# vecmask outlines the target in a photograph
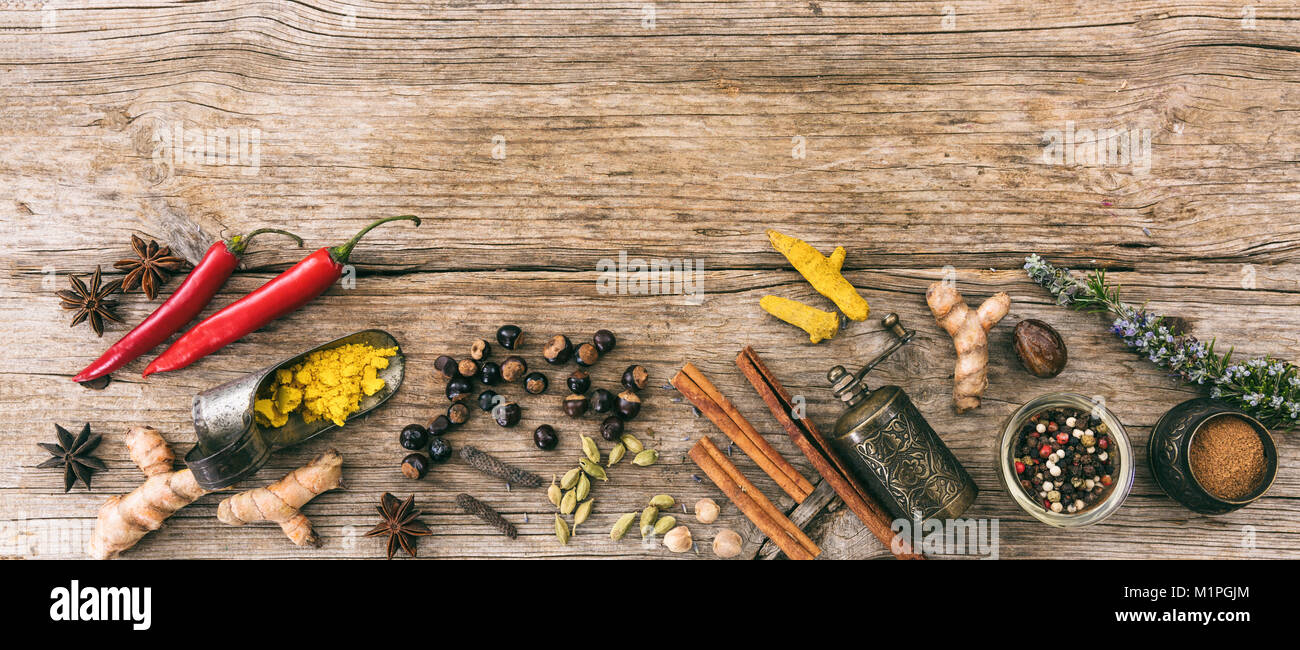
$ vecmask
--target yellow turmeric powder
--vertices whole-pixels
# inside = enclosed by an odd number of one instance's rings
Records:
[[[397,353],[397,348],[378,348],[363,344],[350,344],[311,353],[305,360],[289,369],[277,369],[274,382],[262,396],[255,400],[254,409],[259,425],[277,427],[285,425],[291,413],[300,409],[304,422],[310,423],[326,418],[341,427],[348,416],[359,409],[362,397],[373,395],[385,386],[385,381],[377,376],[377,372],[388,367],[390,357]]]

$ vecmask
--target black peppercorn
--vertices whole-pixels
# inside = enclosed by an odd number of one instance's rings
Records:
[[[453,428],[453,424],[447,415],[439,415],[432,420],[428,427],[429,433],[433,436],[440,436],[445,434]]]
[[[648,371],[642,366],[638,364],[628,367],[623,374],[621,381],[622,385],[628,389],[635,391],[644,388],[649,378]]]
[[[588,398],[579,394],[571,394],[563,400],[563,409],[566,414],[571,417],[578,417],[584,414],[588,407]]]
[[[403,460],[401,466],[401,473],[408,478],[413,479],[420,479],[424,477],[427,471],[428,461],[422,454],[417,453],[413,453],[406,456]]]
[[[562,364],[568,361],[572,355],[573,351],[573,346],[567,336],[561,335],[556,335],[550,339],[543,349],[543,357],[549,363],[555,365]]]
[[[616,342],[616,338],[613,332],[606,329],[598,330],[594,335],[592,342],[599,354],[606,354],[614,349]]]
[[[625,429],[623,420],[616,416],[609,416],[601,424],[600,432],[603,438],[608,441],[620,441]]]
[[[575,360],[580,366],[589,367],[593,365],[598,361],[600,354],[596,347],[591,343],[583,343],[575,350]]]
[[[589,376],[584,370],[578,369],[567,380],[567,386],[572,393],[584,394],[590,389],[591,381]]]
[[[451,457],[452,451],[451,445],[443,438],[437,437],[430,440],[429,451],[429,456],[431,461],[435,463],[442,463],[446,461]]]
[[[518,356],[509,356],[503,362],[501,368],[501,373],[502,379],[507,382],[512,383],[523,377],[527,372],[527,364],[523,358]]]
[[[450,405],[447,410],[446,416],[451,423],[457,425],[463,424],[468,421],[470,413],[469,408],[463,403],[457,402]]]
[[[430,432],[423,426],[419,424],[413,423],[407,425],[402,429],[399,437],[399,441],[402,447],[414,451],[422,449],[428,444]]]
[[[478,407],[485,412],[491,412],[497,404],[499,395],[495,391],[489,390],[485,390],[479,394],[477,401]]]
[[[488,361],[483,363],[478,374],[478,379],[481,384],[486,385],[495,385],[501,382],[503,378],[503,372],[501,366],[495,362]]]
[[[617,399],[615,395],[606,389],[598,388],[591,393],[591,401],[592,409],[597,413],[607,413],[613,410],[617,404]]]
[[[547,389],[548,385],[548,378],[542,373],[534,371],[526,376],[524,382],[525,391],[530,394],[536,395],[544,393]]]
[[[458,362],[457,368],[460,375],[466,377],[474,377],[477,375],[479,368],[478,362],[472,359],[467,358]]]
[[[640,398],[633,391],[624,391],[618,395],[618,414],[622,419],[627,420],[635,418],[639,411],[641,404]]]
[[[446,395],[448,399],[458,402],[469,399],[472,395],[472,386],[468,378],[459,376],[449,380],[446,385]]]
[[[495,420],[498,425],[502,427],[511,427],[517,424],[521,417],[521,409],[518,404],[511,402],[500,406],[493,410],[493,415]]]
[[[496,335],[498,343],[504,348],[508,350],[514,350],[522,345],[522,331],[518,326],[512,325],[504,325],[498,329]]]
[[[440,355],[435,361],[435,367],[436,375],[446,380],[452,379],[458,374],[457,363],[455,359],[447,355]]]
[[[490,346],[487,340],[482,339],[478,339],[471,344],[470,351],[471,358],[478,361],[483,361],[490,353]]]
[[[552,426],[544,424],[536,428],[533,434],[534,443],[540,450],[552,450],[558,445],[558,435]]]

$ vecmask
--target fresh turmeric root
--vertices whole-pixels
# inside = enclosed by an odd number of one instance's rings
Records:
[[[834,302],[841,311],[851,320],[860,321],[867,319],[869,312],[868,303],[858,294],[856,289],[840,273],[846,253],[844,247],[837,247],[829,257],[824,256],[806,242],[770,229],[766,231],[773,247],[784,255],[801,275],[821,294]]]
[[[941,281],[931,284],[926,293],[926,300],[937,322],[953,339],[957,355],[954,377],[954,399],[957,412],[962,413],[978,407],[983,393],[987,387],[987,371],[988,355],[987,332],[1007,314],[1010,306],[1010,298],[1006,293],[1000,292],[986,299],[975,312],[969,308],[961,294],[950,284]]]
[[[117,556],[134,545],[149,532],[159,529],[166,519],[180,509],[207,493],[197,482],[190,470],[173,471],[174,454],[156,428],[136,426],[127,431],[125,442],[131,458],[147,477],[143,484],[125,496],[112,496],[101,506],[88,547],[88,554],[95,559],[109,559]]]
[[[341,456],[337,450],[330,449],[308,464],[293,471],[272,485],[243,492],[224,499],[219,503],[217,517],[222,523],[237,526],[259,521],[275,521],[295,545],[319,547],[320,541],[309,520],[299,509],[318,495],[341,485]]]
[[[807,332],[812,343],[816,344],[825,339],[832,339],[838,331],[840,317],[832,312],[823,311],[793,300],[771,295],[760,298],[760,306],[772,315]]]

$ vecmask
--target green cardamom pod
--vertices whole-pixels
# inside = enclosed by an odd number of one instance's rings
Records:
[[[591,483],[586,474],[582,474],[575,489],[576,495],[576,499],[579,501],[583,501],[589,496],[591,488]]]
[[[570,490],[565,492],[561,501],[559,508],[561,514],[567,515],[573,512],[577,502],[576,494],[575,490]]]
[[[656,463],[659,457],[659,453],[653,449],[645,449],[636,455],[632,462],[635,465],[644,467],[652,465]]]
[[[548,489],[548,498],[553,505],[558,507],[560,504],[562,496],[562,491],[560,487],[553,482]]]
[[[583,435],[581,438],[583,451],[587,458],[594,463],[600,463],[601,455],[596,443],[593,438]]]
[[[560,487],[565,490],[572,489],[578,482],[581,470],[577,468],[575,468],[568,471],[561,480]]]
[[[588,518],[592,512],[594,505],[594,499],[590,499],[581,503],[576,509],[574,517],[574,526],[575,530],[578,525],[584,523]]]
[[[611,529],[610,538],[615,541],[621,540],[623,538],[633,522],[636,518],[637,514],[634,512],[627,513],[620,517]]]
[[[630,433],[626,433],[621,436],[621,443],[626,446],[627,450],[634,454],[637,454],[644,450],[644,447],[640,440]]]
[[[622,459],[626,452],[626,447],[621,443],[617,443],[612,449],[608,458],[607,467],[611,467]]]
[[[607,475],[603,468],[597,464],[584,457],[579,460],[579,464],[583,472],[594,478],[604,481],[608,480]]]
[[[664,494],[653,496],[649,501],[649,505],[653,505],[661,510],[667,510],[671,508],[675,505],[675,500],[670,495]]]
[[[653,529],[656,534],[661,535],[665,534],[676,526],[676,519],[672,516],[666,516],[657,520]]]
[[[647,506],[642,512],[640,519],[640,529],[642,537],[646,537],[653,529],[653,525],[658,517],[659,511],[655,506]]]
[[[566,545],[570,538],[570,531],[568,526],[564,520],[557,514],[555,517],[555,533],[561,544]]]

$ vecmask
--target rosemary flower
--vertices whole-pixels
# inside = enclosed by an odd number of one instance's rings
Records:
[[[1209,386],[1211,397],[1224,400],[1249,413],[1271,428],[1291,429],[1300,424],[1300,370],[1295,365],[1269,357],[1255,358],[1239,363],[1231,363],[1232,350],[1220,355],[1214,351],[1214,343],[1205,344],[1165,323],[1164,317],[1120,301],[1119,287],[1107,283],[1104,270],[1095,269],[1080,280],[1068,270],[1055,267],[1035,254],[1026,258],[1025,268],[1030,278],[1050,292],[1060,305],[1078,310],[1109,314],[1115,318],[1110,330],[1136,353],[1189,383]]]

